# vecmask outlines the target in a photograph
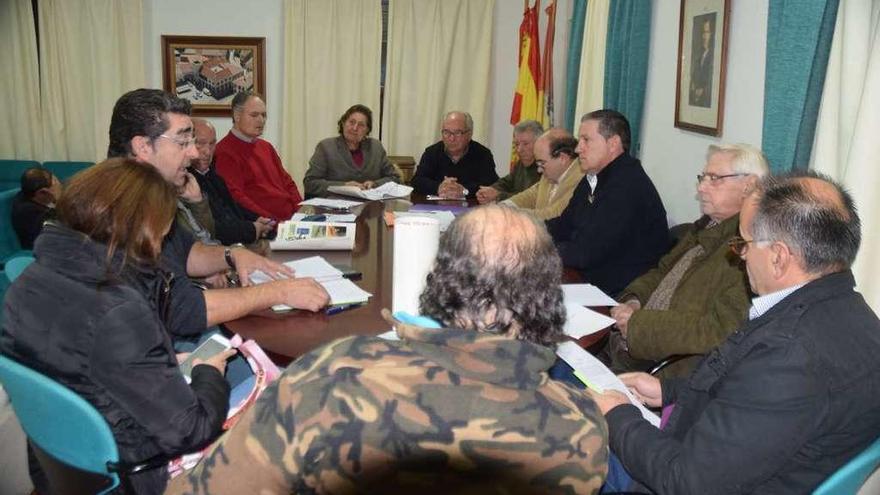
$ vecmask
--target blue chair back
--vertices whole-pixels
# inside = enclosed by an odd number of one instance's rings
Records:
[[[28,266],[36,260],[33,256],[26,255],[22,255],[11,258],[4,264],[4,271],[10,283],[14,281],[24,270]]]
[[[865,450],[847,463],[822,483],[813,493],[813,495],[855,495],[868,478],[880,465],[880,438],[879,438]]]
[[[10,257],[21,251],[21,246],[17,235],[12,225],[12,207],[15,197],[21,189],[16,188],[10,190],[0,191],[0,227],[0,260],[1,263]]]
[[[118,474],[108,471],[107,462],[117,463],[119,459],[116,443],[107,422],[87,401],[69,389],[49,378],[4,356],[0,356],[0,379],[11,400],[14,411],[30,441],[60,462],[80,470],[104,476],[112,482],[103,494],[119,485]]]
[[[92,162],[60,161],[47,161],[41,165],[48,170],[60,180],[65,181],[77,173],[95,164]]]
[[[40,163],[36,161],[24,160],[0,160],[0,191],[11,189],[20,188],[21,182],[21,175],[28,169],[36,167],[40,167]]]

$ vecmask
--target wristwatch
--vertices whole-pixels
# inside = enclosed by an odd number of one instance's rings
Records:
[[[232,250],[236,248],[244,248],[244,245],[240,243],[236,243],[229,246],[224,249],[224,257],[227,264],[231,269],[235,269],[235,265],[234,260],[232,256]]]

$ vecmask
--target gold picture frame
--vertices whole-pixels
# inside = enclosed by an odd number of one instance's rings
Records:
[[[196,36],[162,35],[163,89],[191,102],[193,116],[231,116],[231,100],[237,92],[248,91],[259,93],[265,101],[266,72],[265,63],[265,37]]]
[[[675,116],[675,127],[713,136],[721,136],[723,121],[730,6],[729,0],[681,0]]]

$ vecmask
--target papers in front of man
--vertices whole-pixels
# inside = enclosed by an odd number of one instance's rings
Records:
[[[584,306],[615,306],[619,303],[606,294],[601,289],[589,284],[562,284],[561,286],[566,304],[576,304]]]
[[[564,329],[565,334],[576,339],[595,333],[614,324],[615,320],[578,304],[572,304],[566,301],[565,305],[566,309],[567,317],[566,323]]]
[[[619,378],[609,369],[596,358],[583,349],[574,342],[569,341],[561,344],[557,347],[557,355],[573,368],[576,376],[589,388],[598,392],[603,392],[610,389],[619,391],[625,394],[633,405],[639,408],[644,418],[655,426],[659,428],[661,418],[646,408],[642,403],[637,400]]]
[[[313,198],[299,203],[300,206],[311,206],[325,208],[335,210],[346,210],[363,204],[362,202],[338,199],[317,198]]]
[[[440,232],[444,232],[449,226],[455,218],[454,214],[452,212],[443,210],[422,210],[418,211],[398,212],[397,211],[393,212],[394,218],[411,217],[421,217],[436,218],[439,222]]]
[[[355,239],[356,227],[354,223],[289,221],[279,224],[276,239],[269,242],[271,250],[349,250],[353,249]]]
[[[358,215],[352,214],[327,214],[321,214],[320,216],[324,217],[322,221],[334,223],[355,223]],[[291,219],[290,221],[297,222],[304,221],[306,218],[315,215],[309,215],[302,213],[296,213]]]
[[[377,187],[370,189],[362,189],[356,186],[328,186],[328,192],[371,200],[378,200],[408,197],[414,188],[402,185],[392,182],[388,182]]]
[[[296,278],[313,278],[325,288],[329,294],[331,306],[366,303],[373,294],[363,290],[351,281],[342,277],[343,273],[331,265],[321,256],[310,257],[285,263],[285,265],[294,269]],[[271,281],[271,277],[260,271],[256,271],[250,274],[251,282],[255,284],[265,283]],[[288,311],[294,308],[286,305],[276,305],[271,308],[276,311]]]

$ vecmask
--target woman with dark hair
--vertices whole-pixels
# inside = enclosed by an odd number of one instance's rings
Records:
[[[189,283],[176,279],[158,265],[164,237],[171,227],[175,213],[176,192],[155,169],[125,158],[112,158],[78,174],[71,181],[57,205],[57,220],[46,225],[34,248],[36,262],[29,266],[10,288],[5,300],[4,328],[0,337],[0,352],[70,388],[91,403],[107,421],[115,437],[122,462],[138,462],[160,454],[172,456],[196,450],[219,435],[228,408],[229,388],[224,378],[225,361],[234,351],[222,353],[193,367],[191,385],[186,384],[165,328],[171,283]],[[129,480],[136,493],[162,493],[168,479],[165,467],[133,475]],[[32,476],[39,491],[45,493],[45,482],[37,466],[31,464]]]
[[[372,130],[373,119],[371,110],[365,105],[357,104],[349,108],[340,118],[338,122],[339,136],[328,138],[319,142],[309,162],[309,167],[304,178],[305,193],[308,198],[326,194],[328,186],[347,185],[368,189],[378,186],[390,181],[399,182],[400,178],[398,171],[389,161],[385,150],[379,140],[368,137]]]

